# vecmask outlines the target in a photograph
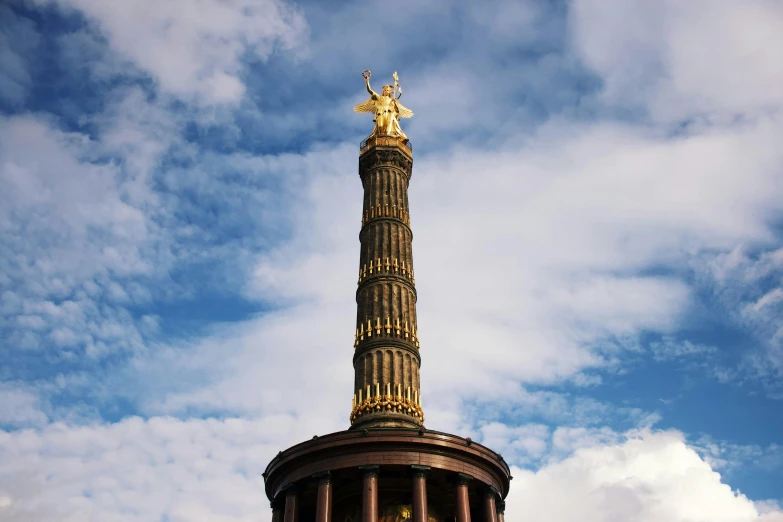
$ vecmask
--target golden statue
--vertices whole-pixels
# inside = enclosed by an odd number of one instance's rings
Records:
[[[380,95],[371,89],[369,81],[371,73],[368,69],[362,72],[370,98],[365,102],[355,106],[354,111],[360,113],[366,112],[374,114],[375,127],[368,138],[373,138],[379,136],[387,136],[396,137],[405,142],[409,140],[401,129],[399,123],[399,118],[409,118],[413,116],[413,112],[398,101],[402,92],[396,71],[393,75],[395,85],[384,85]]]
[[[412,505],[391,505],[379,510],[378,522],[410,522],[412,515]]]

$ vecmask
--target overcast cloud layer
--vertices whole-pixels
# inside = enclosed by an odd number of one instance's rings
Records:
[[[299,441],[348,427],[361,197],[357,173],[358,144],[373,124],[349,109],[364,98],[361,69],[372,68],[375,87],[397,70],[415,117],[405,122],[415,155],[410,194],[422,356],[422,395],[428,428],[474,437],[501,453],[514,468],[507,521],[783,522],[783,148],[783,6],[775,0],[434,2],[358,3],[217,1],[113,2],[98,0],[13,0],[0,6],[0,411],[0,519],[12,521],[249,521],[270,516],[261,473],[274,453]]]

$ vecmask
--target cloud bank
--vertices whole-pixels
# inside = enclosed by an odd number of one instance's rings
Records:
[[[411,199],[427,426],[483,440],[517,466],[506,517],[513,520],[780,521],[779,492],[749,481],[756,494],[738,492],[733,471],[758,459],[779,479],[774,415],[732,431],[707,421],[710,403],[680,409],[676,399],[709,382],[723,386],[726,419],[765,400],[779,400],[782,371],[781,150],[782,11],[772,1],[728,2],[490,2],[478,5],[402,3],[389,21],[377,22],[378,5],[217,1],[116,4],[86,0],[57,0],[0,7],[0,102],[0,288],[0,334],[0,518],[11,520],[254,520],[268,512],[260,472],[274,453],[301,439],[346,428],[350,402],[350,368],[361,188],[356,172],[356,144],[370,123],[345,112],[365,94],[349,79],[369,65],[380,77],[402,65],[416,154]],[[685,377],[664,379],[661,368],[672,366]]]

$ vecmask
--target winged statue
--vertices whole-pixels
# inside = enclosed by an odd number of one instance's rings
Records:
[[[354,107],[354,111],[358,113],[370,113],[374,114],[375,127],[368,138],[379,136],[387,136],[398,137],[404,142],[409,141],[399,124],[400,118],[410,118],[414,113],[399,102],[402,90],[399,84],[397,73],[393,73],[394,85],[384,85],[380,95],[371,89],[369,80],[371,75],[370,70],[365,70],[362,74],[365,80],[367,90],[370,95],[368,100]]]

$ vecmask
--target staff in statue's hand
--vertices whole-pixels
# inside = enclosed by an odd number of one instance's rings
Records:
[[[399,83],[398,75],[396,71],[392,74],[394,81],[394,89],[396,93],[396,99],[400,99],[402,93],[402,89],[400,84]]]

